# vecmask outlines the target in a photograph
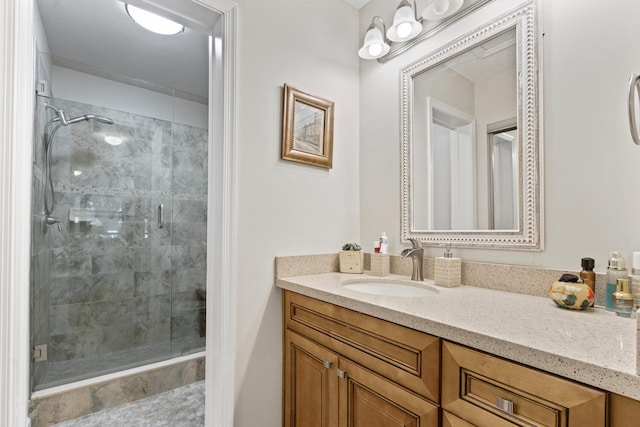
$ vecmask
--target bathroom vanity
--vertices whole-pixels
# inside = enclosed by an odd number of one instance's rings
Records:
[[[351,290],[343,286],[353,275],[325,273],[278,278],[275,285],[283,289],[283,417],[285,426],[329,426],[384,425],[459,426],[602,426],[619,427],[633,425],[640,413],[640,378],[635,373],[635,321],[616,317],[602,310],[580,312],[558,309],[550,299],[465,286],[452,289],[437,288],[433,295],[422,297],[381,296]],[[407,277],[390,276],[397,281]]]

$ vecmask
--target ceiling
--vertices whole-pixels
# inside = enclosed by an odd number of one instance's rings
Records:
[[[37,4],[44,27],[54,64],[111,79],[168,93],[176,91],[180,97],[206,103],[208,95],[208,31],[220,17],[216,14],[199,6],[187,6],[190,2],[155,1],[154,11],[188,26],[183,33],[173,36],[157,35],[146,30],[133,22],[127,14],[120,0],[37,0]],[[142,0],[131,0],[130,3],[150,9]],[[181,10],[174,9],[181,6]]]
[[[101,77],[166,93],[173,93],[182,98],[204,103],[208,100],[208,36],[219,16],[213,12],[191,2],[178,2],[174,0],[154,0],[151,6],[147,0],[127,0],[132,4],[142,7],[183,24],[187,27],[184,32],[175,36],[164,36],[151,33],[134,23],[126,13],[123,2],[119,0],[36,0],[54,64]],[[359,9],[370,0],[344,0],[349,4]]]
[[[359,9],[369,2],[369,0],[345,0],[345,1],[358,9]]]

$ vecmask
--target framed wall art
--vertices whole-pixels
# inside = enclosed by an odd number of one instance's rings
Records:
[[[282,159],[308,164],[329,169],[332,168],[333,130],[334,102],[306,93],[285,84],[284,89],[283,131],[282,150]]]

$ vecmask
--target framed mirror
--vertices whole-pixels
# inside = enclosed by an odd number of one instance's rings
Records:
[[[403,240],[414,238],[426,244],[438,245],[449,242],[456,247],[466,247],[541,250],[542,246],[541,108],[539,81],[539,45],[536,1],[531,1],[463,36],[401,71],[402,203],[401,235]]]

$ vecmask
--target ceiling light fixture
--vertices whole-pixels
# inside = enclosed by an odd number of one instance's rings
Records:
[[[106,142],[111,145],[116,146],[122,144],[123,141],[121,137],[110,135],[108,135],[104,137],[105,142]]]
[[[145,10],[129,4],[125,4],[125,9],[127,13],[134,22],[135,23],[152,32],[163,35],[173,35],[178,34],[184,31],[185,27],[180,24]]]
[[[407,0],[402,0],[398,6],[394,15],[393,24],[388,30],[386,34],[389,40],[396,42],[401,42],[413,39],[422,32],[422,24],[418,21],[415,0],[414,1],[413,8]]]
[[[390,49],[390,46],[385,36],[386,28],[383,19],[379,16],[375,16],[367,30],[364,39],[363,45],[358,52],[359,56],[364,59],[376,59],[381,57],[388,53]],[[378,19],[382,26],[382,31],[376,24],[376,19]]]

